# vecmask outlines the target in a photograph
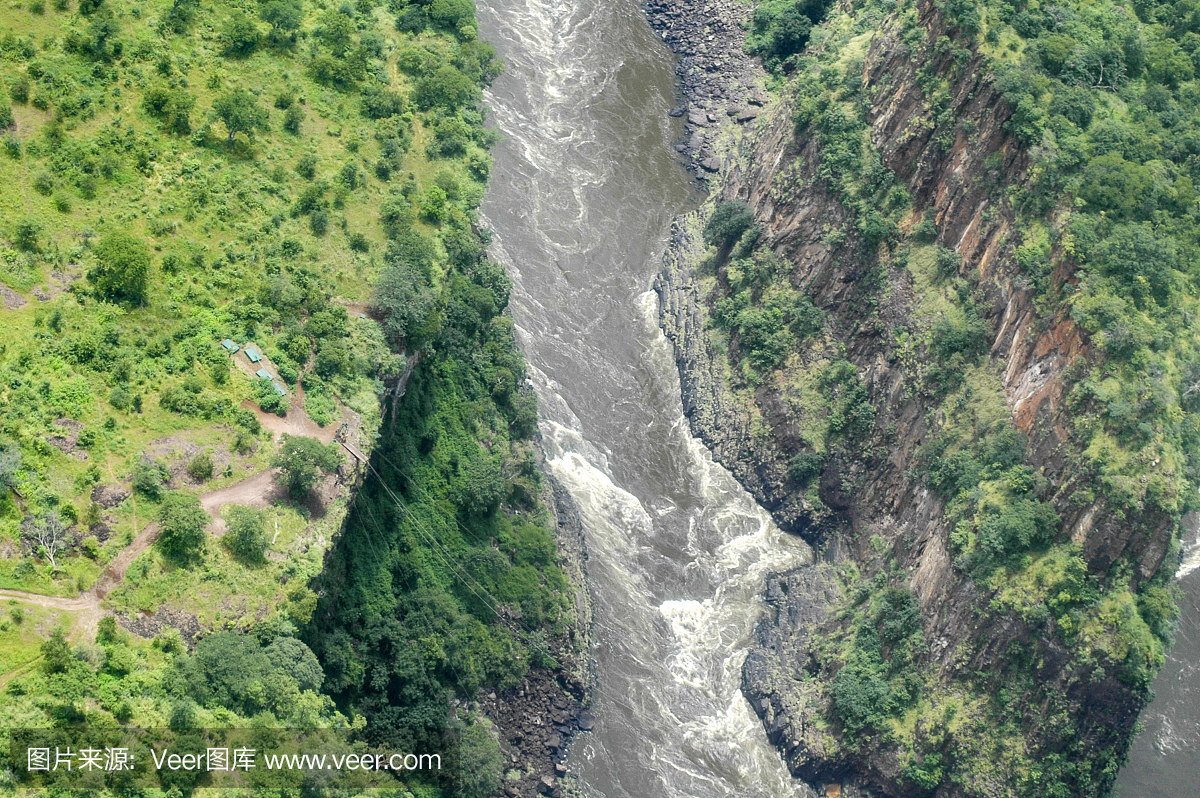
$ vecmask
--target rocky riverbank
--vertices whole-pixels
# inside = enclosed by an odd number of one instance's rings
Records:
[[[680,377],[683,408],[693,434],[708,444],[714,455],[769,512],[782,528],[817,542],[811,509],[804,496],[789,484],[786,452],[776,439],[755,434],[756,421],[745,399],[731,390],[727,358],[706,333],[708,311],[698,277],[704,265],[705,247],[701,240],[702,215],[698,212],[677,219],[654,288],[659,297],[659,323],[674,350]],[[766,77],[758,60],[744,53],[745,29],[754,6],[732,0],[664,0],[645,5],[651,24],[679,57],[676,69],[683,101],[671,113],[686,117],[686,137],[676,148],[690,159],[689,167],[718,193],[727,169],[736,167],[737,144],[772,103],[763,88]],[[832,567],[822,564],[769,578],[766,598],[770,615],[759,627],[756,641],[743,668],[743,691],[793,774],[820,785],[827,797],[864,798],[872,794],[849,774],[846,762],[826,761],[808,755],[818,717],[818,705],[793,687],[796,658],[804,658],[811,632],[828,617],[829,608],[842,597],[842,588]]]
[[[701,179],[708,179],[720,169],[716,140],[722,128],[732,122],[739,125],[750,123],[758,117],[768,97],[764,89],[765,74],[758,61],[744,53],[744,25],[749,19],[754,6],[737,0],[651,0],[643,6],[652,25],[666,44],[679,57],[676,68],[682,100],[670,113],[674,116],[686,117],[686,139],[676,145],[677,151],[690,157],[689,165]]]
[[[1093,573],[1102,573],[1123,556],[1146,578],[1157,571],[1171,538],[1171,526],[1149,512],[1139,524],[1120,526],[1076,471],[1079,456],[1069,408],[1070,364],[1089,358],[1088,344],[1067,314],[1044,312],[1015,255],[1022,234],[1008,196],[1029,183],[1031,156],[1009,133],[1010,110],[991,80],[985,55],[965,46],[952,59],[938,45],[959,35],[934,2],[918,2],[913,18],[859,19],[850,8],[839,10],[840,40],[827,46],[829,69],[852,69],[862,106],[863,145],[904,195],[889,247],[870,244],[823,165],[816,137],[798,136],[788,99],[761,94],[762,75],[742,53],[743,23],[753,8],[719,0],[679,0],[648,5],[649,20],[678,54],[688,135],[681,146],[712,186],[715,203],[737,201],[749,205],[761,233],[756,246],[779,259],[780,290],[801,292],[824,314],[825,326],[805,351],[748,380],[737,335],[709,331],[709,310],[731,293],[724,268],[700,242],[702,214],[679,219],[658,281],[661,327],[673,344],[690,428],[784,528],[822,546],[824,561],[844,567],[842,581],[868,597],[878,582],[910,594],[919,608],[922,645],[909,669],[929,675],[921,690],[927,709],[965,700],[974,710],[959,717],[959,731],[943,737],[936,721],[922,721],[905,742],[881,735],[866,741],[849,738],[833,706],[832,688],[847,658],[836,647],[852,638],[849,619],[826,611],[842,595],[819,566],[779,576],[769,586],[770,615],[760,627],[743,670],[743,689],[795,776],[823,785],[827,794],[925,795],[912,774],[947,796],[972,795],[978,783],[996,786],[989,794],[1014,794],[1019,778],[980,752],[1003,746],[1020,751],[1021,766],[1030,771],[1051,754],[1063,763],[1054,776],[1083,786],[1071,794],[1099,794],[1124,750],[1146,692],[1118,676],[1122,654],[1105,653],[1102,668],[1067,647],[1054,627],[995,605],[992,590],[957,566],[945,500],[927,485],[923,447],[955,422],[960,405],[998,429],[1008,425],[1028,443],[1021,457],[1039,480],[1036,493],[1059,517],[1058,539],[1076,542]],[[920,267],[907,261],[933,252],[953,256],[957,278],[974,288],[969,306],[978,315],[986,347],[957,406],[926,384],[931,345],[912,341],[931,330],[929,303],[941,295],[918,283]],[[872,412],[861,428],[833,443],[819,429],[821,472],[800,482],[787,472],[793,457],[814,452],[809,433],[832,409],[805,394],[824,366],[845,361]],[[928,74],[942,75],[948,86],[941,115],[931,110],[925,88]],[[989,713],[1008,718],[1003,730]]]

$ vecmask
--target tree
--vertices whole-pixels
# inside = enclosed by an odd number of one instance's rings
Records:
[[[334,10],[328,10],[320,19],[315,32],[318,39],[337,56],[345,55],[353,46],[355,29],[353,22],[346,15]]]
[[[254,20],[242,11],[235,11],[227,20],[221,34],[221,39],[225,46],[225,54],[237,57],[245,57],[250,55],[257,47],[261,39],[261,34]]]
[[[53,511],[35,516],[28,516],[21,522],[20,536],[32,553],[48,561],[52,569],[58,571],[56,557],[67,547],[69,540],[66,527],[57,511]]]
[[[185,88],[174,89],[161,84],[149,86],[143,96],[143,107],[149,115],[159,120],[167,130],[178,135],[185,135],[191,132],[190,114],[195,104],[195,99]]]
[[[70,647],[66,640],[62,629],[54,629],[47,640],[42,643],[41,650],[43,658],[42,668],[47,674],[64,673],[69,670],[72,660]]]
[[[36,252],[40,249],[39,242],[41,231],[41,226],[35,219],[27,218],[17,224],[14,237],[14,243],[19,250],[27,252]]]
[[[272,466],[279,468],[285,484],[292,496],[297,499],[303,498],[307,491],[315,485],[322,472],[329,472],[337,468],[344,460],[340,452],[333,444],[327,446],[312,438],[283,434],[279,451],[272,460]]]
[[[232,142],[239,132],[250,138],[255,130],[266,130],[268,116],[267,110],[259,106],[255,97],[244,89],[237,89],[219,96],[214,100],[213,110],[217,117],[225,124],[228,135],[228,141]]]
[[[298,104],[293,104],[285,111],[284,120],[282,125],[284,130],[295,135],[299,135],[304,116],[303,110]]]
[[[195,19],[199,4],[199,0],[173,0],[172,6],[163,17],[162,25],[165,30],[178,34],[186,32]]]
[[[159,521],[162,530],[158,542],[164,553],[171,559],[185,563],[197,557],[203,549],[205,537],[204,529],[210,518],[203,509],[197,496],[181,491],[170,491],[164,497],[159,513]]]
[[[269,36],[271,42],[277,45],[289,45],[295,42],[297,34],[304,20],[304,10],[295,0],[272,0],[263,6],[260,12],[260,18],[272,26],[272,30]]]
[[[728,247],[738,240],[742,235],[754,222],[753,212],[745,202],[733,201],[723,203],[716,208],[703,228],[703,239],[708,246]]]
[[[265,529],[265,520],[264,513],[258,509],[236,505],[227,505],[223,511],[227,526],[227,531],[224,540],[226,545],[233,554],[251,562],[263,562],[268,541]]]
[[[452,65],[444,64],[432,74],[422,78],[417,82],[413,96],[414,101],[420,110],[427,110],[436,106],[451,111],[474,105],[479,96],[479,89],[469,77]]]
[[[482,516],[489,514],[507,497],[511,490],[511,482],[504,477],[501,464],[496,457],[481,453],[474,457],[463,467],[458,488],[457,504],[468,514]]]
[[[138,304],[144,303],[151,267],[150,250],[144,242],[123,231],[112,231],[103,236],[94,249],[96,264],[88,271],[87,276],[99,295],[110,300],[124,300]]]
[[[490,721],[478,716],[469,726],[456,721],[451,728],[457,732],[458,745],[454,753],[454,766],[452,770],[452,781],[457,795],[467,798],[481,798],[493,794],[499,786],[505,762]]]
[[[436,307],[433,293],[423,275],[414,267],[406,263],[398,263],[384,269],[376,285],[373,305],[383,316],[382,324],[386,337],[394,344],[414,351],[433,332],[430,328],[435,316]]]
[[[436,22],[449,29],[456,30],[463,25],[470,25],[474,24],[476,9],[472,0],[433,0],[428,9],[429,16]]]

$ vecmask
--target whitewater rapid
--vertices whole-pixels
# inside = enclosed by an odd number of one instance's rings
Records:
[[[540,403],[540,428],[549,466],[580,507],[589,551],[589,581],[595,600],[596,727],[576,740],[567,764],[586,794],[611,798],[806,797],[812,794],[789,774],[740,691],[740,671],[749,639],[765,609],[761,599],[767,575],[812,561],[806,544],[784,533],[688,431],[671,348],[656,325],[656,298],[649,289],[666,243],[671,219],[698,199],[671,146],[682,130],[666,113],[675,104],[673,61],[632,0],[547,2],[536,0],[489,0],[480,6],[481,36],[495,44],[507,69],[487,94],[493,122],[502,134],[481,216],[493,233],[491,256],[507,268],[514,284],[512,311]]]

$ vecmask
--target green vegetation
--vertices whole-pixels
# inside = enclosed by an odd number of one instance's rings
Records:
[[[1070,2],[1053,6],[1006,0],[938,3],[931,18],[912,2],[860,2],[844,6],[763,0],[747,38],[795,109],[796,135],[818,144],[815,179],[844,205],[847,221],[827,227],[825,241],[863,289],[854,335],[888,335],[883,351],[904,373],[904,400],[925,403],[928,429],[917,467],[907,473],[945,500],[946,545],[961,579],[975,582],[980,628],[1024,628],[996,674],[964,670],[984,640],[963,645],[952,676],[933,671],[920,656],[895,659],[864,631],[883,597],[902,584],[899,563],[912,564],[912,540],[872,542],[867,581],[850,585],[848,605],[820,642],[828,705],[847,746],[874,757],[898,750],[908,787],[929,792],[951,782],[966,794],[1100,795],[1111,785],[1128,741],[1113,730],[1081,725],[1079,705],[1041,684],[1048,650],[1070,651],[1069,685],[1114,680],[1142,698],[1163,658],[1175,614],[1169,585],[1176,547],[1153,575],[1128,557],[1088,562],[1058,515],[1084,507],[1142,533],[1169,528],[1200,500],[1200,366],[1191,321],[1200,310],[1197,287],[1196,160],[1189,143],[1198,119],[1199,16],[1177,3]],[[1064,418],[1080,465],[1054,486],[1030,458],[987,353],[994,331],[987,321],[995,295],[941,240],[932,207],[916,209],[872,142],[867,115],[901,75],[890,73],[864,90],[864,61],[882,29],[889,52],[904,51],[924,100],[906,134],[930,137],[922,158],[943,158],[972,137],[977,120],[956,115],[973,77],[985,71],[1013,110],[1007,129],[1019,146],[1034,150],[1027,180],[1006,188],[998,152],[974,180],[995,183],[983,219],[1000,210],[1017,216],[1012,240],[1018,281],[1035,289],[1038,334],[1051,325],[1063,340],[1078,326],[1088,347],[1065,374],[1069,390]],[[788,474],[814,507],[812,481],[840,456],[872,461],[883,449],[856,451],[832,435],[836,407],[822,388],[824,375],[845,372],[829,336],[790,329],[788,269],[767,269],[755,235],[728,241],[706,231],[705,242],[720,249],[710,322],[717,342],[730,350],[735,384],[774,389],[794,412],[802,441]],[[770,189],[777,209],[806,191],[807,168],[781,168]],[[856,437],[885,445],[890,434],[864,412]],[[755,335],[759,318],[770,318],[773,338]]]
[[[145,243],[122,231],[113,231],[104,236],[96,245],[94,251],[96,264],[88,273],[88,280],[92,283],[101,298],[113,300],[123,300],[139,304],[144,301],[150,273],[151,261],[149,250]]]
[[[703,240],[710,246],[726,248],[737,242],[742,235],[754,225],[753,213],[745,202],[734,201],[723,203],[717,206],[705,224],[703,232]]]
[[[390,205],[380,211],[392,242],[412,245],[388,247],[388,269],[378,287],[378,305],[405,315],[383,323],[397,346],[420,340],[440,356],[416,369],[396,417],[385,422],[394,432],[380,443],[373,465],[381,478],[368,481],[360,491],[325,574],[315,618],[337,618],[339,624],[313,623],[306,637],[325,665],[326,689],[344,705],[366,714],[369,739],[408,750],[450,750],[463,763],[473,762],[471,775],[454,775],[451,789],[482,796],[495,788],[499,775],[499,750],[493,737],[446,710],[452,694],[470,695],[486,683],[502,689],[518,684],[532,665],[544,665],[545,633],[561,634],[572,621],[569,587],[557,561],[531,438],[536,429],[534,402],[524,383],[524,365],[515,351],[513,321],[501,313],[508,301],[508,276],[483,256],[482,244],[457,213],[449,217],[444,257],[415,237],[416,221],[406,207]],[[392,292],[401,291],[429,310],[414,319]],[[413,284],[401,278],[411,274],[433,276]]]
[[[443,754],[449,767],[402,786],[419,795],[482,796],[496,788],[504,762],[490,724],[451,703],[485,686],[512,687],[530,667],[552,665],[544,633],[561,633],[571,621],[569,590],[559,568],[532,447],[537,413],[507,316],[508,278],[484,257],[475,214],[492,161],[479,99],[500,66],[477,34],[470,0],[331,4],[316,0],[152,0],[137,7],[85,0],[13,8],[0,28],[0,175],[13,189],[0,198],[6,246],[0,249],[6,336],[0,347],[0,535],[17,555],[0,559],[0,586],[72,597],[87,589],[154,518],[162,529],[158,541],[135,558],[104,604],[131,617],[166,610],[195,615],[203,635],[192,642],[170,628],[148,644],[105,619],[93,645],[79,629],[49,639],[42,668],[30,669],[45,636],[0,629],[0,659],[8,683],[0,727],[45,726],[66,715],[109,726],[355,728],[366,738]],[[385,386],[418,351],[423,357],[382,443],[348,517],[344,497],[310,516],[310,487],[344,461],[339,448],[285,435],[277,454],[270,431],[304,413],[321,426],[345,424],[361,449],[374,446]],[[257,510],[226,505],[223,545],[206,545],[210,518],[186,485],[215,492],[274,465],[297,500]],[[346,310],[373,303],[383,325]],[[43,631],[70,620],[37,612]],[[327,551],[333,568],[314,591]]]
[[[735,259],[726,266],[725,275],[731,294],[718,302],[713,315],[713,323],[732,334],[744,355],[743,374],[751,382],[759,381],[761,372],[773,370],[804,340],[818,333],[824,327],[824,314],[813,306],[807,295],[791,288],[777,285],[781,272],[778,258],[769,251],[759,251],[749,258]],[[749,224],[736,223],[731,229],[723,223],[712,229],[723,229],[726,237],[711,238],[712,243],[724,243],[736,232],[732,240],[742,237]],[[717,209],[705,230],[706,238],[721,208]]]
[[[888,718],[900,715],[919,698],[922,684],[912,666],[923,645],[920,610],[911,592],[895,587],[885,589],[874,595],[851,628],[852,643],[844,665],[839,671],[832,687],[833,709],[853,742],[863,730],[884,728]]]
[[[265,528],[265,515],[261,510],[237,505],[229,505],[222,512],[227,524],[227,529],[224,542],[231,552],[249,562],[262,562],[269,543]]]
[[[989,33],[1004,31],[1020,46],[992,57],[998,87],[1017,111],[1009,123],[1012,133],[1029,145],[1050,146],[1027,187],[1013,198],[1035,235],[1025,235],[1019,261],[1050,301],[1061,303],[1106,355],[1083,366],[1072,394],[1076,425],[1097,490],[1116,511],[1132,516],[1150,509],[1178,515],[1197,504],[1199,406],[1193,401],[1197,350],[1186,320],[1198,308],[1193,264],[1200,230],[1195,223],[1194,160],[1185,143],[1200,113],[1197,109],[1194,52],[1200,33],[1200,21],[1171,2],[1068,4],[1053,18],[1039,9],[996,2],[989,10]],[[1039,224],[1064,195],[1076,201],[1067,223],[1045,228]],[[1050,285],[1049,273],[1064,260],[1077,272],[1077,285]]]
[[[198,559],[206,542],[204,528],[209,519],[195,495],[179,491],[170,491],[163,498],[159,512],[159,522],[162,530],[157,543],[168,558],[184,565]]]
[[[312,438],[293,436],[285,434],[282,438],[279,450],[270,463],[280,470],[284,484],[293,498],[302,499],[309,490],[316,485],[323,472],[329,473],[345,460],[336,444],[324,445]]]

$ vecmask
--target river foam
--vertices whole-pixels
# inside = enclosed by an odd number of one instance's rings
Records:
[[[486,96],[502,136],[481,216],[494,233],[491,257],[506,266],[513,281],[512,312],[539,400],[542,443],[549,467],[577,503],[587,538],[589,582],[595,599],[596,728],[576,741],[567,763],[586,794],[611,798],[702,798],[734,795],[779,798],[811,794],[790,775],[740,691],[740,670],[753,629],[766,610],[761,598],[767,574],[811,561],[807,545],[781,531],[687,428],[671,348],[656,325],[655,296],[648,291],[667,241],[671,218],[694,201],[695,191],[670,145],[683,129],[667,112],[674,104],[674,63],[633,1],[489,0],[479,5],[482,36],[495,44],[507,68]]]

